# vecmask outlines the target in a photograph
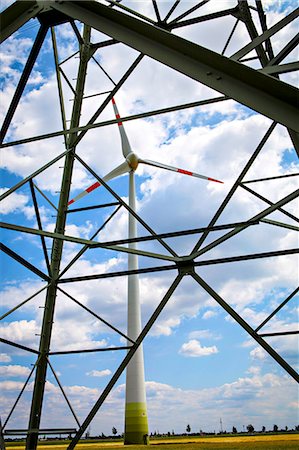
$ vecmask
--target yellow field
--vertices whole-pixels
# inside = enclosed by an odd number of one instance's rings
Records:
[[[163,450],[191,450],[196,449],[200,450],[235,449],[262,449],[266,450],[273,449],[295,449],[299,448],[299,434],[288,434],[284,435],[266,435],[244,436],[214,437],[194,437],[163,439],[159,439],[151,441],[151,447],[157,446],[161,446]],[[134,445],[126,446],[121,442],[112,442],[98,443],[80,443],[75,448],[79,450],[119,450],[120,447],[132,450],[140,450],[145,448],[144,446]],[[38,450],[67,450],[68,442],[59,444],[42,444],[38,446]],[[10,442],[7,446],[8,450],[23,450],[25,445],[15,445]]]

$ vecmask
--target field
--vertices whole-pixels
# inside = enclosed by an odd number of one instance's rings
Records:
[[[285,435],[275,435],[245,436],[223,437],[194,437],[165,439],[161,439],[152,441],[150,447],[154,450],[294,450],[299,448],[299,434],[287,434]],[[124,446],[121,442],[107,443],[82,443],[76,445],[76,449],[81,450],[119,450],[122,448],[133,450],[144,450],[145,446],[136,445]],[[68,442],[62,443],[56,441],[54,444],[40,444],[37,450],[67,450]],[[7,450],[24,450],[24,443],[7,443]]]

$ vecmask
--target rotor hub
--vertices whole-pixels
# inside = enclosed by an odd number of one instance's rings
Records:
[[[138,155],[132,152],[130,153],[129,153],[126,159],[127,162],[131,169],[134,171],[136,170],[138,166],[139,160]]]

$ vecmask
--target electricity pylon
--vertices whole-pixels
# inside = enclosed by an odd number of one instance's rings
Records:
[[[148,18],[118,2],[107,1],[107,5],[92,1],[30,2],[18,1],[2,13],[2,42],[33,18],[39,20],[40,26],[26,64],[4,120],[1,132],[2,148],[60,136],[65,136],[65,152],[46,164],[2,195],[3,200],[29,182],[35,212],[39,229],[26,229],[18,224],[2,224],[3,228],[40,236],[47,269],[46,273],[3,243],[1,250],[45,281],[46,292],[42,327],[38,352],[17,342],[0,339],[6,344],[36,355],[36,361],[24,388],[34,374],[34,385],[28,429],[18,431],[27,433],[26,450],[35,450],[39,434],[45,431],[40,426],[43,406],[46,377],[49,368],[58,377],[51,363],[51,340],[57,292],[62,292],[61,283],[75,281],[74,277],[61,278],[68,271],[60,268],[64,242],[68,240],[82,244],[80,254],[98,243],[65,235],[74,162],[79,163],[114,196],[118,207],[122,207],[150,233],[151,239],[160,243],[169,254],[163,255],[139,250],[132,245],[138,240],[133,233],[126,241],[131,246],[123,247],[123,241],[104,244],[104,248],[167,261],[172,265],[151,267],[148,271],[175,270],[177,275],[147,323],[135,336],[125,335],[110,324],[111,328],[127,339],[128,345],[122,348],[128,352],[92,409],[81,424],[66,397],[78,429],[52,430],[76,434],[68,448],[74,448],[124,370],[138,351],[145,337],[177,287],[185,276],[190,276],[291,376],[298,381],[298,372],[265,340],[270,335],[259,331],[298,293],[298,289],[293,290],[286,298],[255,330],[195,271],[197,267],[205,264],[198,258],[250,227],[260,223],[297,230],[296,224],[273,221],[267,217],[277,210],[296,221],[283,207],[299,196],[297,191],[292,192],[274,203],[247,187],[245,178],[278,123],[285,126],[296,151],[299,155],[298,89],[280,80],[279,75],[298,70],[298,61],[284,64],[285,60],[299,43],[295,36],[275,53],[272,46],[272,38],[298,17],[298,9],[291,11],[279,22],[268,29],[262,2],[258,1],[253,9],[246,1],[234,1],[229,9],[205,13],[204,9],[209,2],[195,2],[191,8],[186,8],[173,18],[180,2],[173,2],[166,15],[162,19],[158,2],[152,1],[155,18]],[[95,122],[138,65],[141,66],[144,54],[220,93],[220,97],[207,99],[123,118],[122,121],[225,101],[231,98],[273,121],[260,143],[253,151],[247,163],[208,225],[197,229],[201,236],[189,255],[179,256],[163,239],[178,236],[172,231],[159,235],[138,215],[132,206],[119,197],[77,153],[76,148],[90,129],[105,125]],[[63,127],[61,131],[14,141],[5,140],[22,96],[49,29],[51,30]],[[109,93],[87,124],[81,126],[80,121],[88,66],[94,61],[94,53],[104,47],[114,46],[118,41],[138,51],[138,56]],[[58,59],[54,27],[69,22],[78,39],[79,51],[79,63],[70,124],[68,129],[65,115],[62,76],[70,86]],[[46,232],[40,224],[40,214],[36,198],[37,186],[32,180],[64,156],[65,160],[54,233]],[[234,24],[220,54],[177,36],[175,31],[222,17],[234,18]],[[241,223],[217,225],[219,218],[239,188],[245,189],[268,205],[254,216]],[[207,260],[206,265],[266,258],[294,254],[299,250],[278,248],[274,251]],[[248,31],[249,42],[228,57],[226,52],[238,26],[243,26]],[[214,230],[231,230],[207,245],[203,245]],[[104,33],[109,39],[98,42],[91,42],[91,29]],[[134,267],[120,273],[131,277],[144,272],[143,268]],[[250,52],[254,52],[258,68],[254,70],[245,63],[251,59]],[[45,246],[45,238],[51,238],[53,243],[49,259]],[[181,230],[179,235],[194,234],[197,230]],[[3,315],[2,320],[22,305],[23,302]],[[3,424],[4,434],[9,419],[17,402]],[[84,23],[83,34],[78,28],[76,20]],[[273,334],[279,336],[294,333],[281,331]],[[121,122],[119,117],[108,124]],[[81,280],[88,280],[87,276],[82,274]],[[261,179],[249,182],[266,181]]]

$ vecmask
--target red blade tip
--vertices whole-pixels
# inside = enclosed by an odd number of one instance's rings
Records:
[[[217,182],[223,184],[224,184],[224,182],[219,180],[215,179],[209,177],[208,180],[210,181]]]

